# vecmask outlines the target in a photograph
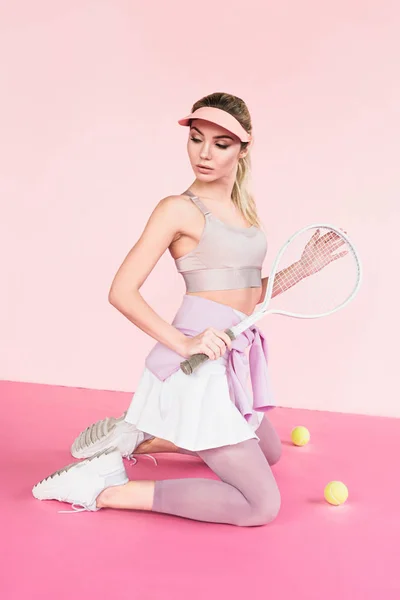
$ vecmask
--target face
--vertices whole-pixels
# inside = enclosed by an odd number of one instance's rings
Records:
[[[241,143],[239,138],[228,130],[208,121],[200,119],[194,119],[190,128],[187,148],[191,165],[195,173],[197,179],[210,182],[223,177],[235,177],[239,158],[244,157],[247,151],[241,151]],[[198,165],[203,165],[211,169],[201,169]]]

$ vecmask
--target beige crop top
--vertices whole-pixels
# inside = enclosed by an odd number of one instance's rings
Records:
[[[205,216],[205,223],[200,240],[196,248],[185,255],[175,260],[178,272],[182,274],[188,292],[236,289],[256,287],[261,287],[261,269],[267,250],[267,243],[265,233],[255,226],[247,227],[238,227],[227,224],[215,217],[202,201],[188,189],[183,195],[188,195]]]

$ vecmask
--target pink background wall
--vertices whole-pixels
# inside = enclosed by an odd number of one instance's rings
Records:
[[[182,192],[193,180],[186,152],[187,130],[175,124],[199,97],[218,90],[243,96],[252,112],[255,137],[253,156],[253,186],[260,214],[269,236],[270,250],[264,269],[265,276],[278,246],[297,228],[320,219],[346,228],[363,257],[365,280],[358,298],[346,310],[324,320],[305,321],[272,316],[260,324],[270,340],[272,377],[278,405],[372,414],[400,416],[398,393],[398,270],[400,93],[399,76],[399,3],[382,0],[246,2],[203,2],[201,6],[175,0],[168,3],[72,0],[67,3],[39,0],[34,2],[0,2],[0,180],[1,216],[0,375],[1,379],[103,389],[134,391],[142,369],[145,355],[155,343],[112,307],[107,299],[111,279],[131,246],[135,243],[156,203],[164,196]],[[169,255],[165,254],[143,287],[144,298],[167,320],[172,318],[185,289]]]

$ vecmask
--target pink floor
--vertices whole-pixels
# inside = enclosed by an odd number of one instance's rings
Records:
[[[79,431],[98,418],[122,412],[130,400],[130,394],[4,382],[0,382],[2,414],[1,459],[2,485],[0,489],[1,555],[0,598],[4,600],[124,599],[135,600],[214,600],[272,599],[277,600],[383,600],[400,599],[400,451],[400,420],[285,409],[277,409],[270,415],[284,442],[283,458],[274,469],[282,494],[282,509],[276,521],[264,527],[248,528],[203,523],[150,513],[104,510],[96,513],[58,514],[58,510],[71,507],[54,501],[38,502],[31,494],[31,488],[39,480],[72,460],[69,454],[70,443]],[[168,454],[159,457],[159,467],[143,456],[137,466],[126,466],[131,479],[213,476],[198,459]],[[336,479],[344,481],[349,489],[349,501],[341,507],[331,507],[322,499],[325,483]],[[296,448],[289,443],[291,428],[298,424],[308,426],[312,440],[305,448]]]

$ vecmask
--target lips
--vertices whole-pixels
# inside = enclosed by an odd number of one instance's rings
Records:
[[[199,165],[196,166],[199,168],[210,170],[214,170],[213,169],[207,166]]]

